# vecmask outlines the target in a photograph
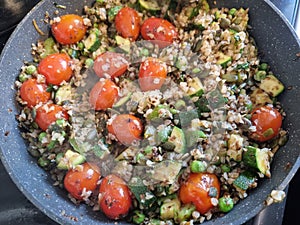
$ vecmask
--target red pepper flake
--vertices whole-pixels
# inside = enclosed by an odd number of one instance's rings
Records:
[[[10,131],[6,131],[5,134],[6,138],[10,133]]]

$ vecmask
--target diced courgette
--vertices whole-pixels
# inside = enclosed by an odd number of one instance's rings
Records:
[[[169,199],[165,200],[163,204],[161,205],[160,210],[160,218],[163,220],[174,219],[179,211],[181,204],[179,199],[177,198],[173,198],[175,199]]]
[[[169,138],[169,142],[173,143],[175,146],[174,151],[178,153],[184,153],[186,149],[186,143],[185,136],[183,130],[175,126],[174,127],[171,134]]]
[[[251,187],[256,180],[256,178],[255,174],[249,171],[246,171],[242,173],[234,180],[233,185],[238,189],[245,191],[249,188],[251,188]]]
[[[256,88],[250,95],[251,102],[253,103],[255,109],[255,107],[263,106],[267,104],[272,104],[273,102],[268,94],[261,89],[260,88]]]
[[[41,54],[41,58],[44,58],[49,55],[55,53],[59,51],[55,49],[55,42],[53,38],[51,37],[47,38],[44,42],[44,47],[45,51]]]
[[[139,203],[142,208],[148,208],[152,206],[156,201],[157,199],[153,193],[144,185],[142,179],[139,177],[132,177],[128,184],[128,186],[130,190],[133,194]]]
[[[189,149],[191,147],[195,147],[195,146],[201,137],[202,138],[206,138],[206,137],[205,133],[201,130],[193,130],[189,129],[184,131],[186,140],[186,145]]]
[[[182,167],[182,164],[179,162],[170,160],[166,160],[156,164],[154,167],[153,172],[152,178],[157,181],[169,184],[173,184],[176,180],[177,176],[179,173]]]
[[[198,77],[195,77],[187,81],[188,90],[187,93],[190,97],[201,97],[204,92],[204,88],[202,83]]]
[[[120,10],[124,7],[121,6],[115,6],[111,8],[108,10],[108,20],[111,24],[115,18],[115,17],[119,11]]]
[[[269,159],[268,150],[266,149],[260,149],[255,147],[249,146],[247,147],[247,151],[244,151],[243,156],[243,160],[245,164],[246,165],[252,168],[256,169],[260,172],[265,175],[269,175],[270,173],[270,163]]]
[[[189,220],[191,217],[193,212],[195,211],[196,207],[192,204],[187,204],[183,206],[182,206],[179,211],[175,217],[175,221],[179,223],[181,223],[181,222]]]
[[[71,100],[72,100],[72,89],[71,85],[67,84],[69,85],[66,85],[60,86],[58,90],[56,91],[55,96],[55,100],[56,104],[61,105]]]
[[[272,97],[275,97],[279,95],[284,89],[284,85],[273,75],[267,75],[265,79],[262,80],[259,86],[260,90],[261,89],[267,93]]]
[[[118,35],[115,36],[116,42],[119,47],[120,48],[127,53],[131,52],[130,51],[130,44],[131,44],[130,40],[122,37]]]
[[[180,112],[173,117],[176,118],[178,117],[180,126],[183,128],[183,127],[187,127],[190,126],[192,120],[199,118],[199,115],[197,109],[195,109],[188,111],[184,111]]]
[[[85,162],[85,157],[82,155],[76,152],[74,152],[71,150],[67,150],[63,157],[59,158],[57,163],[57,167],[58,169],[67,170],[73,168],[78,165],[83,164],[81,163]]]
[[[100,31],[98,29],[94,28],[90,33],[86,40],[83,41],[85,47],[88,51],[93,52],[97,50],[100,46],[101,45],[100,36]]]
[[[221,67],[226,68],[229,62],[231,62],[232,59],[231,56],[228,56],[221,52],[219,52],[219,58],[217,62],[217,64],[223,66]]]
[[[161,7],[159,5],[157,0],[139,0],[139,3],[144,9],[153,11],[157,11],[161,10]]]
[[[134,158],[140,150],[139,148],[132,146],[131,146],[126,149],[120,154],[116,157],[117,162],[118,161],[123,160],[130,160]]]

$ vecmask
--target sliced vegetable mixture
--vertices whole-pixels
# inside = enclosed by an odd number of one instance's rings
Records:
[[[201,223],[211,218],[229,212],[239,200],[246,197],[249,190],[257,186],[257,180],[264,177],[271,178],[270,165],[273,155],[287,139],[286,132],[281,127],[284,114],[276,98],[285,88],[266,63],[260,61],[254,41],[247,32],[248,20],[248,9],[209,8],[207,1],[145,0],[129,1],[97,0],[92,7],[85,6],[83,15],[67,15],[55,16],[50,20],[51,36],[44,41],[39,41],[32,46],[33,61],[24,64],[16,84],[18,90],[17,99],[22,108],[17,118],[24,130],[23,135],[29,142],[29,152],[38,159],[38,164],[51,173],[55,185],[66,189],[73,203],[84,202],[113,220],[124,219],[137,224],[182,224],[191,220]]]

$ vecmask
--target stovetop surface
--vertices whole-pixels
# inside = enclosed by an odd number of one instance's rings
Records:
[[[58,225],[56,223],[46,216],[30,202],[26,198],[11,180],[4,167],[0,161],[0,225]],[[286,190],[288,192],[288,196],[284,202],[270,206],[256,217],[246,223],[245,225],[256,225],[260,224],[265,225],[289,225],[296,224],[297,219],[298,207],[297,203],[300,199],[299,188],[300,190],[300,172],[298,172]],[[18,23],[35,4],[39,2],[39,0],[0,0],[0,54],[10,34]],[[293,26],[295,25],[299,6],[299,0],[271,0],[283,13]]]

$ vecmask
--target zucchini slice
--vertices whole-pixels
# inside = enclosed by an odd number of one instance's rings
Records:
[[[63,170],[67,170],[75,167],[76,166],[81,164],[84,163],[86,159],[85,156],[82,155],[78,153],[71,150],[67,150],[63,157],[57,159],[57,168]]]
[[[190,97],[201,97],[204,92],[204,87],[202,83],[198,77],[195,77],[187,81],[188,90],[187,93]]]
[[[181,204],[179,199],[177,198],[173,198],[175,199],[169,199],[165,200],[163,204],[161,205],[160,210],[160,218],[163,220],[174,219],[178,213],[180,209]]]
[[[94,28],[90,33],[86,40],[84,40],[84,43],[83,41],[85,47],[88,51],[93,52],[95,51],[100,47],[101,43],[99,36],[100,36],[100,31],[98,29]]]
[[[139,3],[144,9],[153,11],[157,11],[161,10],[161,8],[158,3],[158,1],[154,0],[139,0]]]
[[[153,173],[152,178],[153,180],[169,184],[173,184],[176,180],[179,173],[182,167],[182,163],[181,163],[177,161],[170,160],[166,160],[156,164],[153,169]]]
[[[226,68],[228,64],[228,63],[232,61],[232,57],[230,56],[225,55],[223,52],[219,52],[219,58],[217,62],[217,64],[223,66],[221,67]]]
[[[71,100],[72,100],[72,88],[70,84],[66,84],[68,85],[61,86],[56,92],[55,95],[55,100],[56,104],[61,105]]]
[[[185,136],[183,130],[175,126],[174,127],[171,134],[169,138],[169,142],[173,143],[175,146],[174,151],[177,153],[185,153],[186,147],[186,143]]]
[[[243,161],[245,164],[246,165],[252,168],[256,169],[263,174],[267,176],[269,176],[270,172],[270,164],[268,152],[268,149],[260,149],[255,147],[249,146],[247,147],[247,151],[244,151],[243,156]]]
[[[273,75],[267,75],[265,79],[262,80],[260,86],[259,84],[259,88],[266,92],[268,94],[272,97],[275,97],[279,95],[284,89],[284,85]]]

